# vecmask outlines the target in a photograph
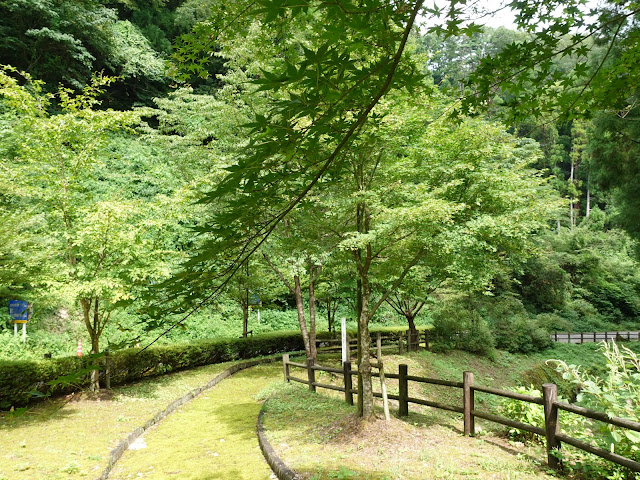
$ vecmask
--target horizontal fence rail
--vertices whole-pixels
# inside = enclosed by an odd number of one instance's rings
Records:
[[[408,366],[400,363],[397,374],[385,372],[385,378],[398,379],[398,395],[388,393],[387,398],[398,401],[398,411],[400,416],[407,416],[409,412],[409,404],[417,404],[459,413],[463,415],[465,435],[475,436],[475,417],[539,435],[546,438],[547,460],[552,468],[560,468],[560,461],[557,453],[564,443],[630,469],[635,472],[640,472],[640,463],[561,433],[558,414],[560,410],[619,427],[640,432],[640,423],[627,419],[616,417],[610,417],[605,413],[558,401],[556,384],[543,384],[543,397],[538,397],[474,384],[473,372],[463,372],[463,382],[408,375]],[[359,371],[351,367],[351,361],[344,362],[342,368],[328,367],[315,364],[314,359],[307,359],[307,363],[291,362],[288,353],[282,356],[285,382],[293,381],[308,385],[310,390],[315,392],[317,387],[343,392],[347,403],[353,405],[353,396],[359,393],[353,387],[353,376],[359,376]],[[543,406],[545,422],[544,428],[475,409],[475,393],[487,394]],[[462,390],[462,405],[447,405],[437,402],[409,396],[409,381],[448,387]],[[316,371],[321,371],[343,376],[343,386],[316,382]],[[292,376],[290,372],[291,367],[307,370],[307,380]],[[373,392],[374,397],[381,398],[382,392]],[[380,373],[372,372],[372,376],[379,377]]]
[[[430,330],[416,331],[415,335],[411,335],[410,330],[406,330],[395,333],[388,333],[380,336],[382,344],[382,349],[390,349],[398,347],[399,353],[404,353],[405,349],[410,351],[414,351],[423,348],[430,351]],[[316,344],[319,351],[328,352],[341,351],[341,339],[316,339]],[[347,336],[347,344],[349,351],[354,351],[357,347],[357,339]]]
[[[574,333],[566,332],[555,332],[550,335],[551,340],[558,343],[570,343],[577,344],[599,342],[603,341],[607,342],[612,340],[619,341],[627,341],[640,340],[640,331],[609,331],[605,332],[578,332]]]

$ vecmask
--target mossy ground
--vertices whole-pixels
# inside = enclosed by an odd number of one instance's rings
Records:
[[[462,438],[460,415],[411,405],[407,421],[396,420],[390,425],[360,426],[353,417],[353,409],[345,404],[340,393],[322,390],[322,394],[306,398],[305,387],[277,390],[275,398],[281,397],[281,414],[276,415],[277,403],[270,403],[271,414],[266,420],[274,440],[274,447],[283,454],[283,458],[316,478],[411,478],[413,468],[423,478],[535,478],[544,474],[544,452],[531,452],[489,432],[477,439]],[[110,450],[131,431],[188,391],[204,384],[229,365],[219,364],[149,379],[136,384],[114,389],[113,395],[90,399],[83,395],[69,399],[60,398],[42,403],[21,414],[0,413],[0,480],[94,478],[104,469]],[[179,410],[146,435],[147,448],[127,453],[111,478],[225,478],[267,479],[271,474],[259,451],[255,437],[255,424],[259,406],[254,394],[268,384],[281,382],[281,365],[275,364],[240,372]],[[530,356],[499,353],[494,361],[462,352],[435,354],[427,352],[385,356],[386,372],[396,372],[398,363],[408,363],[410,375],[429,376],[459,381],[464,370],[474,371],[477,384],[500,387],[522,383],[522,373],[550,358],[589,365],[602,358],[595,345],[559,345],[553,349]],[[458,404],[460,396],[459,390],[410,382],[410,395],[431,398],[443,403]],[[499,403],[495,397],[478,394],[477,401],[482,408],[493,411]],[[389,461],[406,455],[413,455],[408,467]],[[322,372],[317,379],[325,383],[341,380],[336,376]],[[340,359],[335,356],[322,356],[319,363],[337,365]],[[390,394],[397,392],[397,381],[388,380]],[[484,431],[502,427],[479,422]],[[381,437],[371,443],[372,429]],[[306,373],[298,371],[293,374],[305,379]],[[364,458],[361,464],[350,458]],[[351,470],[339,469],[348,465]]]
[[[144,436],[145,448],[127,451],[109,477],[115,480],[122,480],[132,478],[158,479],[177,478],[181,479],[260,480],[270,479],[272,473],[259,448],[256,432],[256,422],[262,404],[256,397],[261,390],[275,382],[282,382],[282,368],[280,363],[255,367],[242,371],[202,395],[177,411]]]
[[[135,428],[142,425],[174,400],[195,388],[203,385],[231,364],[217,364],[149,379],[130,385],[114,388],[112,396],[102,395],[96,399],[91,399],[83,394],[49,400],[20,413],[0,412],[0,480],[53,480],[79,478],[95,478],[105,468],[110,450]]]

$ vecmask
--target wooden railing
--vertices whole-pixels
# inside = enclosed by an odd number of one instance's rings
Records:
[[[385,373],[386,378],[398,379],[398,395],[389,394],[387,398],[399,401],[398,411],[400,416],[408,416],[410,403],[419,404],[463,414],[464,428],[464,435],[475,436],[475,418],[479,418],[536,434],[546,438],[547,460],[549,465],[554,468],[560,468],[558,453],[562,442],[628,468],[635,472],[640,472],[640,462],[616,454],[561,433],[558,412],[562,410],[581,416],[638,432],[640,432],[640,423],[617,417],[610,417],[605,413],[591,410],[571,404],[557,401],[557,385],[548,383],[543,385],[543,397],[536,397],[474,384],[474,374],[470,372],[463,372],[462,382],[444,380],[408,375],[408,365],[400,364],[397,374]],[[284,354],[283,359],[284,379],[288,382],[292,381],[307,384],[314,393],[318,387],[343,392],[346,403],[353,405],[353,396],[358,390],[353,388],[353,376],[358,374],[357,369],[353,369],[350,362],[344,362],[342,369],[316,365],[313,359],[307,359],[306,363],[290,362],[289,354]],[[475,393],[489,394],[544,406],[545,428],[524,423],[480,410],[475,409]],[[444,386],[462,390],[461,406],[449,405],[409,396],[409,381]],[[316,382],[316,371],[328,372],[343,376],[343,386]],[[308,377],[304,379],[291,375],[291,367],[305,369]],[[374,392],[374,397],[382,397],[381,393]],[[372,373],[374,377],[380,374]]]
[[[381,338],[383,348],[389,348],[396,344],[399,352],[404,353],[406,347],[410,351],[415,350],[422,345],[425,349],[430,350],[430,330],[418,331],[417,336],[411,336],[409,330],[394,333],[389,333],[382,335],[378,333]],[[316,344],[320,350],[331,351],[340,350],[341,346],[341,339],[316,339]],[[357,349],[357,340],[347,336],[348,344],[350,349]]]
[[[549,335],[554,342],[563,343],[590,343],[603,341],[607,342],[611,340],[622,341],[640,340],[640,331],[609,331],[605,332],[579,332],[575,333],[565,332],[555,332]]]

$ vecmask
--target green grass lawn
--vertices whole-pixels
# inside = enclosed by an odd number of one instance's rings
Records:
[[[344,478],[376,480],[440,478],[515,479],[549,478],[556,475],[546,467],[546,454],[542,445],[508,440],[507,427],[477,419],[476,425],[479,431],[476,438],[463,437],[461,415],[411,404],[409,418],[361,424],[355,417],[355,409],[344,402],[342,393],[319,388],[317,394],[310,393],[304,385],[291,383],[272,392],[264,422],[274,448],[289,466],[314,480]],[[399,363],[407,364],[409,375],[462,381],[462,371],[473,371],[476,384],[503,389],[529,383],[533,372],[548,359],[561,359],[569,363],[584,364],[587,369],[596,371],[602,368],[605,360],[595,344],[557,345],[543,352],[529,355],[515,355],[499,351],[494,360],[460,351],[438,354],[423,351],[401,355],[390,353],[384,356],[385,372],[397,373]],[[461,389],[409,382],[409,395],[461,407]],[[476,408],[498,413],[502,400],[494,395],[476,393]],[[342,376],[324,372],[317,372],[318,382],[341,384]],[[335,355],[320,356],[319,363],[323,365],[338,366],[340,360]],[[388,393],[398,393],[397,380],[387,379]],[[306,379],[306,373],[292,367],[292,375]],[[397,404],[391,400],[392,416],[397,413]],[[379,380],[374,377],[374,390],[379,391]]]
[[[177,411],[144,435],[144,448],[127,451],[109,476],[114,480],[122,480],[131,478],[160,479],[174,478],[178,479],[261,480],[269,479],[272,473],[260,450],[256,433],[256,425],[261,403],[255,396],[265,387],[282,381],[282,367],[278,363],[254,367],[235,374]]]
[[[461,416],[410,404],[409,420],[381,426],[380,437],[392,439],[370,443],[366,428],[360,431],[353,417],[353,408],[346,405],[338,392],[322,391],[321,395],[309,395],[304,388],[276,388],[267,422],[276,447],[286,461],[317,478],[411,478],[413,468],[424,478],[476,475],[478,471],[486,472],[480,478],[533,478],[545,474],[539,465],[545,453],[529,454],[525,447],[516,447],[488,430],[505,430],[494,424],[478,423],[486,433],[478,440],[461,437]],[[218,364],[148,379],[132,385],[115,388],[112,395],[91,400],[85,394],[42,402],[21,414],[0,412],[0,480],[96,478],[105,467],[110,450],[130,432],[147,421],[177,398],[206,383],[230,364]],[[206,392],[161,422],[159,426],[145,435],[146,448],[127,452],[112,474],[112,478],[227,478],[266,479],[271,475],[256,444],[255,423],[260,406],[256,393],[282,381],[281,365],[275,364],[256,367],[239,373]],[[595,344],[580,345],[559,345],[547,351],[527,356],[499,352],[495,361],[463,352],[440,354],[421,352],[403,355],[389,354],[384,357],[386,372],[396,372],[398,363],[408,363],[410,375],[461,380],[464,369],[474,371],[478,384],[502,388],[522,383],[526,373],[550,357],[589,366],[602,361]],[[410,395],[455,404],[460,401],[460,391],[410,382]],[[381,460],[385,452],[407,453],[411,458],[407,467]],[[500,402],[490,395],[478,394],[477,399],[482,408],[494,410]],[[341,378],[319,372],[319,382],[339,382]],[[322,355],[320,364],[339,364],[338,356]],[[394,447],[404,435],[414,439],[401,451]],[[369,456],[363,464],[351,460],[352,456],[364,451]],[[389,393],[397,392],[397,382],[389,380]],[[300,451],[296,447],[302,438],[309,440]],[[306,379],[306,373],[291,371],[294,375]],[[466,461],[459,462],[454,459],[461,454]],[[439,454],[441,446],[446,454]]]
[[[41,403],[20,414],[0,412],[0,480],[51,480],[77,478],[96,478],[105,467],[110,450],[133,430],[147,421],[173,401],[195,388],[203,385],[231,364],[217,364],[148,379],[138,383],[113,389],[113,395],[110,399],[90,400],[84,395],[76,395],[73,399],[59,398]]]
[[[350,407],[340,399],[322,392],[314,394],[298,384],[289,384],[272,391],[266,408],[265,425],[271,444],[286,463],[309,479],[410,480],[463,478],[468,479],[552,479],[543,463],[544,455],[540,447],[509,443],[506,439],[490,434],[475,438],[463,437],[461,421],[435,411],[416,408],[406,420],[392,418],[390,422],[380,420],[362,423],[355,416],[355,407]]]

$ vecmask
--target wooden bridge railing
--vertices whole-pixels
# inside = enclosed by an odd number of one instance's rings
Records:
[[[588,418],[631,430],[640,432],[640,423],[630,420],[617,417],[610,417],[605,413],[558,401],[557,396],[557,386],[553,384],[543,384],[543,397],[536,397],[474,384],[473,372],[463,372],[462,382],[437,379],[408,375],[408,365],[400,364],[397,374],[385,373],[386,378],[398,379],[399,385],[398,395],[389,394],[388,398],[399,401],[398,411],[400,416],[408,416],[410,403],[424,405],[463,414],[465,435],[475,436],[475,418],[479,418],[536,434],[546,438],[547,459],[549,466],[556,468],[560,466],[557,452],[564,443],[625,467],[635,472],[640,472],[640,462],[616,454],[561,433],[558,411],[562,410]],[[318,387],[343,392],[347,403],[353,406],[353,396],[358,390],[353,388],[353,376],[358,374],[357,369],[353,369],[350,362],[344,362],[342,369],[322,366],[314,363],[313,359],[307,359],[306,363],[290,362],[289,354],[284,354],[283,359],[284,379],[288,382],[292,381],[307,384],[310,390],[315,392]],[[545,428],[524,423],[476,409],[475,404],[476,393],[489,394],[544,406]],[[449,387],[462,390],[461,405],[448,405],[433,401],[409,397],[409,381]],[[343,386],[316,382],[316,371],[323,371],[343,376]],[[291,376],[291,367],[307,370],[307,380]],[[374,397],[382,397],[381,393],[374,391]],[[378,376],[377,372],[371,375]]]

